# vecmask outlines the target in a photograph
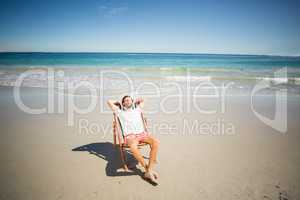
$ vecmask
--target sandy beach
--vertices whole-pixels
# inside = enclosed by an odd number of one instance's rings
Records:
[[[0,174],[1,180],[0,199],[7,199],[157,199],[300,199],[300,193],[300,137],[299,132],[300,106],[299,95],[290,95],[287,99],[287,133],[281,133],[263,123],[254,115],[249,106],[249,96],[228,96],[226,103],[226,113],[218,112],[214,114],[202,114],[193,109],[188,112],[169,114],[159,111],[152,114],[145,111],[149,124],[151,133],[160,140],[158,163],[155,168],[159,173],[159,186],[153,186],[141,178],[140,166],[133,172],[125,172],[119,169],[121,165],[118,152],[112,146],[112,116],[110,112],[100,112],[100,99],[95,110],[87,114],[75,114],[73,127],[67,125],[67,112],[34,115],[26,113],[19,109],[14,100],[13,93],[13,87],[3,86],[0,89],[1,129]],[[47,90],[40,88],[29,88],[23,87],[21,97],[24,103],[35,108],[40,108],[47,105]],[[267,98],[261,98],[257,104],[257,109],[267,115],[272,114],[273,102]],[[186,125],[195,122],[215,123],[215,131],[211,132],[206,129],[200,133],[198,125],[192,129]],[[152,100],[145,98],[145,110],[155,107],[159,103],[160,99]],[[213,106],[213,101],[202,99],[200,105]],[[85,105],[89,98],[78,98],[77,105]],[[231,124],[230,131],[218,131],[218,126],[227,128]],[[171,100],[164,105],[176,107],[176,103]],[[141,150],[146,158],[149,149],[145,148]],[[134,165],[136,161],[128,154],[130,163]],[[187,99],[183,99],[183,105],[191,104]],[[57,102],[53,107],[57,110]]]
[[[218,1],[196,0],[189,1],[171,0],[161,1],[101,0],[83,1],[15,0],[11,1],[1,1],[0,10],[0,200],[185,200],[300,200],[300,11],[300,1],[291,0],[279,1]],[[124,141],[116,143],[115,130],[119,130],[119,140]],[[119,146],[126,148],[123,154]],[[126,157],[126,165],[122,160]]]

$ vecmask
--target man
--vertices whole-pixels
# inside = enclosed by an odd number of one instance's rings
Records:
[[[145,170],[145,178],[149,179],[154,182],[157,182],[158,174],[153,170],[153,166],[156,161],[157,153],[158,148],[159,144],[158,140],[145,131],[143,122],[141,116],[141,109],[144,104],[144,100],[141,98],[139,98],[134,101],[130,96],[126,95],[121,99],[121,105],[118,105],[118,101],[109,100],[108,103],[109,107],[117,114],[120,120],[123,130],[124,138],[124,142],[128,144],[133,155]],[[138,144],[141,142],[146,143],[150,145],[151,150],[150,151],[150,157],[149,162],[150,163],[146,164],[144,159],[138,148]]]

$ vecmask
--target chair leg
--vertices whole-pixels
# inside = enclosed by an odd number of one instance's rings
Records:
[[[114,148],[116,145],[116,125],[114,121],[113,123],[113,134]]]
[[[125,171],[129,171],[125,161],[126,160],[125,158],[125,154],[124,149],[122,145],[122,142],[119,130],[116,124],[116,120],[117,122],[116,118],[115,121],[113,125],[115,126],[113,126],[114,134],[114,143],[116,146],[116,141],[118,138],[118,143],[119,147],[120,155],[123,168]]]
[[[129,171],[128,167],[125,161],[127,160],[124,158],[126,158],[125,154],[124,149],[121,144],[120,146],[120,155],[123,166],[123,168],[125,171]]]
[[[123,153],[125,162],[127,163],[127,157],[126,152],[124,147],[121,149],[123,149]]]
[[[116,145],[116,136],[115,132],[113,137],[114,143],[114,148]]]

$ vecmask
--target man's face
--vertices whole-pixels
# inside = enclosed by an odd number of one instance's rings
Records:
[[[126,108],[130,108],[132,106],[132,102],[133,103],[131,98],[130,97],[126,97],[124,100],[123,106]]]

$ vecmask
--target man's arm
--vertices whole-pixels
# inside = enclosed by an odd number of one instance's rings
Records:
[[[144,99],[141,97],[140,97],[135,100],[135,104],[142,108],[144,107]]]
[[[115,111],[119,109],[119,107],[115,104],[119,102],[118,101],[110,100],[108,100],[107,103],[109,107],[110,107],[112,111]]]

